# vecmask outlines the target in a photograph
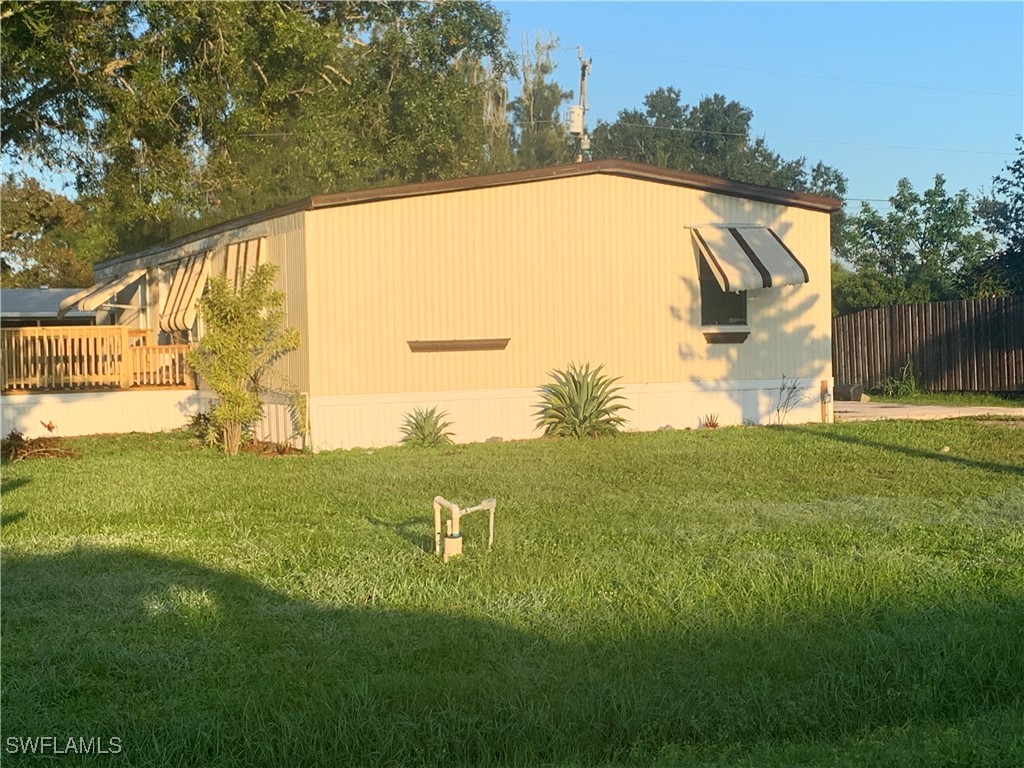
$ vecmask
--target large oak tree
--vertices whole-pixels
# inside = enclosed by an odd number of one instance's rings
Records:
[[[4,153],[46,171],[73,174],[77,192],[95,201],[94,214],[108,223],[121,250],[141,247],[207,224],[312,193],[473,173],[483,161],[482,70],[500,79],[510,68],[503,17],[486,3],[324,2],[279,0],[271,2],[17,2],[3,4],[0,53],[3,70]]]

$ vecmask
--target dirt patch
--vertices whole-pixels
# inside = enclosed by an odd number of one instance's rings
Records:
[[[77,453],[63,447],[63,438],[50,436],[27,439],[21,432],[11,431],[0,443],[0,459],[4,465],[28,459],[59,458],[79,458]]]
[[[280,456],[301,455],[302,451],[286,444],[281,444],[269,442],[255,441],[242,443],[238,452],[267,456]]]

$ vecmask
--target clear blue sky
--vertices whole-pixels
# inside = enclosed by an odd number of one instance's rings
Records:
[[[805,156],[811,165],[819,159],[843,171],[849,179],[849,198],[886,199],[894,192],[898,179],[908,177],[918,192],[930,186],[936,172],[945,175],[948,189],[977,193],[1015,157],[1015,135],[1024,132],[1024,3],[895,3],[755,2],[751,3],[627,2],[499,2],[494,5],[508,15],[510,45],[519,51],[523,35],[552,34],[560,39],[555,79],[578,95],[579,71],[577,44],[593,59],[588,85],[588,128],[601,119],[612,122],[622,108],[642,108],[644,95],[662,85],[680,88],[683,103],[695,104],[702,96],[721,93],[753,110],[752,131],[786,159]]]

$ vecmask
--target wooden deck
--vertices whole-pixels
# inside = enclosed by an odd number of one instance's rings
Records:
[[[53,326],[55,327],[0,329],[0,390],[5,393],[145,388],[193,388],[196,380],[185,364],[185,354],[191,349],[189,344],[155,345],[150,332],[133,330],[123,326]]]

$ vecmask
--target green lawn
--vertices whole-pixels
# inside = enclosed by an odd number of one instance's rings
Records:
[[[27,461],[4,467],[2,552],[2,765],[53,765],[54,759],[13,755],[11,738],[37,736],[119,738],[120,755],[58,758],[61,765],[218,766],[424,765],[1021,766],[1024,760],[1024,421],[953,421],[663,432],[584,442],[535,441],[458,446],[441,450],[389,449],[301,456],[224,458],[177,435],[69,440],[82,458]],[[493,495],[498,501],[495,550],[485,552],[486,517],[465,522],[467,556],[446,566],[425,551],[431,539],[431,500],[436,493],[468,504]]]
[[[900,397],[874,393],[870,395],[872,401],[898,403],[906,403],[916,405],[940,405],[954,407],[990,406],[1016,408],[1024,409],[1024,393],[937,393],[919,392],[911,395]]]

